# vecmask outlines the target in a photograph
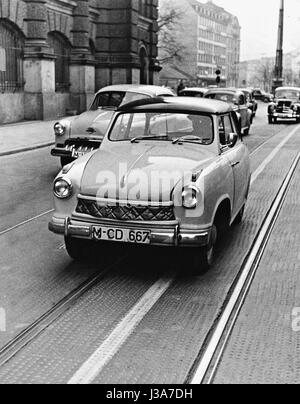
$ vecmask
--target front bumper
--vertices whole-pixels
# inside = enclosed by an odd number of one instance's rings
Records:
[[[293,111],[288,111],[290,112],[278,112],[270,113],[269,116],[280,119],[300,119],[300,114]]]
[[[159,228],[152,226],[149,228],[140,224],[140,223],[132,225],[128,223],[116,223],[111,223],[111,228],[128,228],[143,231],[151,230],[151,238],[150,245],[156,246],[177,247],[203,247],[209,244],[210,229],[205,231],[187,230],[181,230],[179,225],[175,225],[168,227],[170,228],[164,227]],[[92,231],[93,226],[101,224],[102,223],[87,223],[76,219],[68,218],[64,219],[53,217],[49,225],[49,230],[54,233],[63,235],[67,237],[72,237],[93,240]],[[108,222],[102,224],[107,226]]]
[[[84,155],[100,148],[102,142],[98,141],[92,141],[76,139],[75,141],[70,140],[64,145],[56,145],[51,151],[51,155],[57,157],[63,157],[67,158],[76,159]]]

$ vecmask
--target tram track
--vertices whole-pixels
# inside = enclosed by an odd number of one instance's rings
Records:
[[[124,256],[99,273],[94,275],[79,286],[59,302],[52,308],[10,342],[0,349],[0,368],[16,355],[24,348],[38,337],[51,325],[76,303],[77,300],[85,294],[105,277],[105,275],[124,260],[126,256]],[[259,241],[266,222],[272,213],[272,229],[280,211],[280,207],[284,201],[292,177],[300,158],[300,153],[293,164],[279,191],[279,192],[260,231],[252,248],[253,250]],[[213,358],[208,361],[205,356],[205,362],[201,350],[200,359],[200,363],[197,361],[197,369],[194,365],[187,383],[197,384],[200,379],[199,375],[201,372],[201,383],[207,375],[207,372],[212,363]],[[271,154],[273,159],[268,156],[258,168],[253,175],[254,177],[253,182],[257,179],[259,174],[265,169],[268,163],[274,159],[276,155],[287,142],[296,132],[300,127],[296,127],[277,147]],[[149,309],[143,312],[143,307],[139,307],[140,302],[143,306],[143,300],[144,296],[138,301],[136,306],[131,310],[129,314],[135,315],[135,307],[138,307],[139,311],[138,316],[145,315],[174,281],[176,277],[171,277],[167,279],[162,293],[156,293],[155,297],[155,301],[148,302]],[[16,229],[32,221],[51,213],[52,210],[43,213],[4,231],[0,232],[0,236]],[[217,342],[217,346],[212,355],[215,356],[218,349],[220,349],[220,342],[223,336],[225,329],[228,325],[228,318],[225,327],[222,331],[221,335]],[[240,280],[234,280],[233,292],[231,288],[231,296],[235,295]],[[275,213],[273,213],[273,209],[284,188],[283,194]],[[123,342],[129,337],[132,331],[127,329]],[[205,373],[198,367],[203,366],[203,363],[207,364]],[[133,329],[138,324],[133,318],[132,325]],[[226,304],[231,304],[231,299],[227,297]],[[119,325],[118,332],[122,330],[122,321]],[[215,327],[213,332],[211,329],[208,335],[215,334]],[[252,257],[253,253],[249,252],[248,260]],[[77,380],[76,377],[70,380],[71,383]],[[112,330],[111,339],[116,330]],[[89,377],[87,381],[91,382],[93,378]],[[100,350],[96,354],[96,359],[99,355]],[[243,284],[243,290],[248,276]],[[120,349],[121,344],[114,349]],[[258,253],[263,252],[260,247]],[[79,379],[85,377],[80,374]],[[256,275],[254,270],[252,278]],[[236,313],[236,318],[238,315],[239,309]],[[232,309],[229,315],[232,316]],[[251,287],[250,283],[247,290]],[[256,152],[253,150],[252,155]],[[242,269],[247,266],[243,265]],[[206,341],[210,340],[209,336]],[[265,242],[267,243],[269,236]],[[254,260],[256,262],[256,254]],[[212,352],[210,347],[209,352]]]
[[[209,331],[198,357],[192,368],[188,377],[185,383],[194,385],[201,384],[212,384],[219,365],[233,329],[251,286],[258,268],[267,246],[287,195],[296,169],[298,167],[300,159],[300,153],[298,153],[288,173],[273,202],[246,258],[230,290],[218,317]]]

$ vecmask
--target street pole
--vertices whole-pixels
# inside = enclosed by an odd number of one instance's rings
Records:
[[[276,55],[275,73],[275,77],[273,83],[273,91],[275,92],[276,88],[281,87],[283,84],[283,48],[284,26],[284,0],[281,0],[279,18],[278,39]]]

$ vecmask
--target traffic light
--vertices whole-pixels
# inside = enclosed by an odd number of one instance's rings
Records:
[[[216,79],[216,83],[219,84],[221,83],[221,70],[219,69],[217,70],[216,71],[216,77],[217,75]]]

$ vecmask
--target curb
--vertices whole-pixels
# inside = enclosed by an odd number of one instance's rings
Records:
[[[47,143],[39,144],[31,146],[13,149],[8,151],[2,152],[0,152],[0,157],[6,156],[23,153],[23,152],[27,152],[36,150],[52,146],[56,143],[54,142],[49,142]]]

